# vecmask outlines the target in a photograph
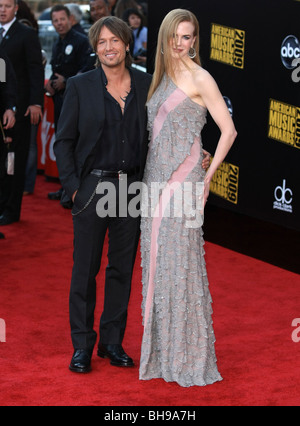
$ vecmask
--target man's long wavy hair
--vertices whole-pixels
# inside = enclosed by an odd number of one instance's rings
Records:
[[[129,26],[122,20],[116,17],[112,16],[107,16],[109,17],[104,17],[100,19],[90,28],[89,33],[89,37],[90,43],[95,53],[97,52],[97,47],[99,40],[100,34],[104,26],[109,30],[124,43],[126,47],[132,43],[132,32]],[[126,56],[126,67],[130,67],[133,61],[130,53],[128,52]],[[96,67],[100,67],[100,62],[97,56]]]
[[[164,19],[162,23],[159,31],[155,63],[155,69],[148,96],[149,101],[160,84],[165,73],[171,78],[175,78],[172,66],[172,58],[170,48],[170,42],[174,37],[177,32],[179,24],[183,22],[191,22],[194,26],[194,36],[196,39],[194,47],[196,51],[196,57],[192,60],[199,65],[201,65],[200,55],[199,54],[200,47],[199,32],[199,23],[195,15],[190,11],[182,9],[175,9],[168,14]]]

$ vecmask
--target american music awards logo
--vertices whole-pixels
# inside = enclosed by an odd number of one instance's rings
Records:
[[[284,102],[272,99],[270,99],[269,110],[268,136],[270,139],[284,143],[294,148],[300,149],[300,107],[284,103]]]
[[[275,200],[273,204],[273,209],[279,210],[290,213],[293,213],[292,203],[293,199],[293,193],[291,189],[287,186],[287,183],[285,179],[283,179],[283,183],[275,188],[274,195]]]
[[[245,46],[245,42],[246,34],[244,30],[237,29],[218,24],[213,23],[211,26],[211,44],[210,59],[219,62],[232,66],[237,68],[244,69]]]

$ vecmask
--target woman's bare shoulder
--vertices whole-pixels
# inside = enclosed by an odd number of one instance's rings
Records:
[[[198,66],[198,67],[194,69],[192,74],[194,80],[196,84],[206,83],[210,81],[214,81],[214,80],[210,73],[206,70],[200,66]]]

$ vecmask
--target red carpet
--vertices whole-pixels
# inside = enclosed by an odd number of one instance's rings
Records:
[[[109,361],[93,357],[93,373],[84,376],[72,374],[67,368],[73,351],[69,335],[68,312],[68,297],[72,260],[72,223],[69,211],[62,209],[58,203],[47,200],[47,193],[58,188],[57,184],[45,182],[44,178],[39,175],[35,195],[25,198],[22,219],[20,223],[1,229],[7,238],[0,241],[0,317],[6,321],[6,343],[0,343],[0,406],[47,406],[62,405],[75,406],[88,405],[111,406],[200,406],[208,405],[241,406],[265,405],[281,406],[300,405],[300,344],[292,341],[292,320],[300,317],[300,276],[213,244],[206,243],[208,271],[214,303],[214,322],[217,341],[216,348],[220,371],[225,381],[207,387],[183,389],[174,383],[166,383],[161,380],[142,382],[138,381],[138,367],[126,370],[110,366]],[[124,344],[125,348],[138,365],[142,332],[141,321],[141,281],[140,258],[138,257],[135,273],[126,338]],[[98,304],[96,322],[98,328],[103,295],[102,279],[104,267],[99,278]]]

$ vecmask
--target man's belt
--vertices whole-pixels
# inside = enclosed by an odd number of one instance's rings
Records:
[[[118,171],[108,171],[104,170],[94,169],[91,171],[91,174],[100,178],[103,177],[107,177],[120,179],[123,175],[127,175],[127,177],[130,177],[138,175],[140,170],[139,168],[135,168],[127,171],[120,170]]]

